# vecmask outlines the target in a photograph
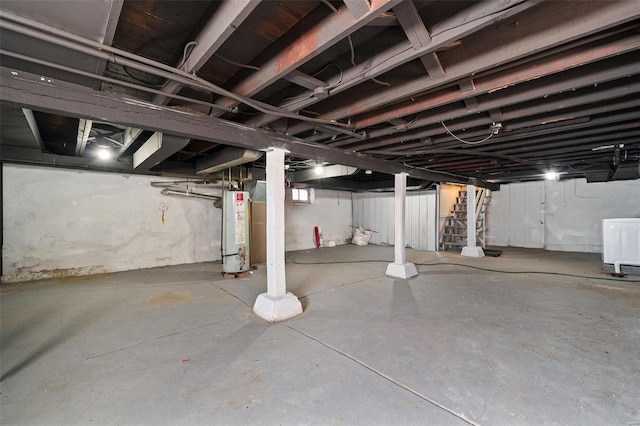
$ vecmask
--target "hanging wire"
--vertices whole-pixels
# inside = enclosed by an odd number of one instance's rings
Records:
[[[405,131],[414,126],[417,122],[418,119],[422,114],[424,111],[417,114],[416,115],[412,120],[406,123],[400,124],[393,126],[394,129],[401,131]]]
[[[443,126],[447,133],[455,139],[465,144],[474,145],[480,144],[489,140],[494,134],[492,131],[490,135],[483,139],[478,141],[467,141],[460,138],[453,134],[444,123],[445,122],[441,121],[441,125]]]
[[[350,128],[351,126],[336,120],[317,119],[300,115],[249,97],[237,94],[199,77],[194,73],[188,73],[171,66],[102,43],[93,41],[59,29],[43,24],[35,24],[28,20],[9,14],[2,13],[2,18],[14,22],[3,22],[3,26],[10,30],[37,39],[68,47],[76,51],[92,55],[107,60],[112,63],[131,67],[141,72],[149,73],[162,78],[176,81],[181,84],[206,90],[248,106],[266,114],[340,128]],[[100,79],[97,75],[90,77]]]
[[[231,64],[242,68],[246,68],[258,71],[261,71],[261,68],[256,66],[246,64],[242,64],[231,60],[223,56],[216,53],[216,54],[213,55],[226,62]]]
[[[357,66],[355,62],[355,51],[351,35],[347,36],[351,52],[351,62],[352,66],[356,67]],[[391,87],[391,84],[387,82],[381,81],[373,77],[369,79],[371,79],[375,83],[389,87]]]
[[[176,67],[177,68],[181,68],[185,63],[187,59],[190,55],[195,47],[199,44],[198,43],[197,41],[191,41],[186,44],[183,50],[183,54],[182,58],[180,62]]]
[[[332,4],[327,0],[321,0],[322,2],[323,3],[331,9],[334,13],[338,13],[338,9]]]
[[[377,79],[372,77],[371,80],[376,83],[384,86],[391,87],[391,84],[387,82],[383,81]]]
[[[313,74],[314,78],[315,77],[319,75],[326,70],[332,66],[337,68],[339,72],[339,80],[334,83],[327,86],[325,87],[329,89],[330,89],[337,86],[338,85],[342,82],[343,78],[343,71],[341,67],[335,63],[330,63],[323,68],[319,71]]]

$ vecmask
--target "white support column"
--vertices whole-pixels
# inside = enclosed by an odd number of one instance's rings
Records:
[[[281,321],[302,314],[302,305],[296,296],[286,291],[285,258],[285,222],[284,217],[285,195],[284,150],[274,148],[266,153],[266,194],[267,204],[266,208],[267,216],[267,292],[259,295],[254,305],[253,312],[268,321],[273,322]]]
[[[476,239],[476,198],[475,185],[467,185],[467,246],[462,249],[462,255],[468,257],[484,257],[484,252],[482,247],[477,246]]]
[[[386,271],[386,275],[406,279],[417,275],[418,273],[413,263],[406,263],[405,248],[405,210],[406,188],[406,173],[400,173],[395,175],[395,211],[394,209],[395,242],[394,247],[395,259],[394,263],[389,264]]]

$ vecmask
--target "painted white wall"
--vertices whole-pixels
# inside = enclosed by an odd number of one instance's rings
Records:
[[[535,247],[537,239],[539,247],[557,251],[602,252],[601,219],[611,218],[640,218],[640,180],[599,183],[588,183],[583,178],[573,180],[534,182],[503,185],[499,191],[494,191],[487,211],[487,241],[488,245],[527,247]]]
[[[365,192],[365,193],[353,193],[353,224],[375,231],[371,236],[370,244],[395,245],[394,220],[394,193]],[[418,250],[427,250],[434,251],[437,245],[436,240],[437,214],[437,196],[436,191],[407,192],[405,208],[405,231],[406,245]]]
[[[4,164],[2,168],[3,202],[4,213],[3,222],[4,239],[3,254],[3,282],[117,271],[177,264],[219,260],[221,210],[214,208],[212,201],[162,196],[158,188],[151,187],[150,183],[167,179],[154,177],[80,171]],[[162,223],[161,203],[165,203],[168,208]]]
[[[315,248],[314,231],[315,226],[321,226],[324,241],[332,240],[338,244],[344,244],[351,236],[350,228],[352,216],[352,201],[350,192],[315,189],[315,200],[313,204],[294,204],[291,198],[291,190],[287,190],[285,204],[285,249],[289,251]]]

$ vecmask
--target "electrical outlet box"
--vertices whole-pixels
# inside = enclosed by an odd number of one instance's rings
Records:
[[[314,89],[314,97],[318,99],[326,99],[329,95],[329,88],[325,87],[318,87]]]

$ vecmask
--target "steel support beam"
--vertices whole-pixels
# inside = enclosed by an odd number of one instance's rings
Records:
[[[297,68],[343,39],[377,18],[379,14],[388,10],[403,0],[372,0],[370,10],[360,18],[355,18],[346,7],[340,8],[337,13],[329,16],[312,28],[310,28],[280,54],[275,56],[261,66],[261,71],[256,72],[230,90],[238,95],[250,97],[289,74]],[[238,102],[234,100],[223,99],[216,102],[219,106],[230,107],[238,106]],[[213,116],[221,116],[222,112],[216,112]]]
[[[533,8],[519,17],[517,27],[506,25],[499,25],[490,29],[490,34],[473,39],[468,38],[466,42],[452,51],[452,57],[448,62],[446,76],[436,81],[425,79],[418,79],[383,90],[355,102],[344,104],[339,107],[321,114],[319,118],[336,120],[361,114],[367,111],[384,106],[432,89],[447,83],[451,83],[485,71],[495,67],[560,45],[569,40],[579,39],[630,21],[640,17],[640,9],[633,1],[593,2],[581,2],[579,14],[573,2],[547,2],[542,8]],[[298,124],[289,128],[289,134],[295,135],[307,130],[310,126],[303,124]],[[269,123],[259,116],[247,122],[253,125],[259,123],[264,124]],[[371,124],[367,122],[356,123],[357,128],[363,128]],[[434,36],[429,48],[433,48],[438,37]],[[412,112],[392,114],[396,117],[407,115]],[[509,85],[509,73],[502,76],[507,79],[504,85]],[[309,104],[296,104],[299,109],[305,108]],[[389,121],[388,115],[377,122]],[[426,106],[414,112],[430,108]],[[349,76],[345,73],[345,82]]]
[[[221,3],[214,15],[201,31],[196,40],[197,44],[193,49],[184,64],[178,64],[178,66],[182,65],[181,69],[190,73],[195,73],[201,69],[204,65],[222,45],[235,31],[240,24],[245,20],[260,2],[260,0],[228,0]],[[164,93],[176,94],[183,85],[174,81],[170,81],[163,89]],[[159,104],[164,105],[168,103],[171,98],[159,95],[155,95],[153,102]]]
[[[558,111],[591,103],[612,99],[640,92],[640,83],[625,82],[603,90],[594,89],[590,90],[583,89],[583,93],[562,93],[542,100],[540,95],[532,96],[531,101],[504,113],[503,118],[504,122],[553,111]],[[380,130],[372,132],[371,138],[378,137],[385,137],[385,138],[358,144],[359,140],[351,138],[332,145],[342,147],[350,145],[352,150],[358,151],[390,145],[403,141],[407,141],[432,136],[443,133],[441,128],[432,128],[420,131],[391,136],[391,131]],[[468,114],[467,110],[446,110],[425,119],[418,120],[420,127],[426,127],[430,125],[437,125],[441,121],[450,118],[458,118]],[[457,130],[479,126],[483,124],[489,125],[493,122],[489,116],[471,119],[466,123],[456,123],[453,127],[447,126],[452,130]],[[473,114],[485,110],[487,105],[491,107],[501,102],[494,101],[481,104],[482,108],[475,110]],[[521,92],[523,100],[527,100],[527,92]],[[515,126],[511,128],[519,128]]]
[[[530,151],[532,146],[536,146],[536,150],[542,148],[546,143],[556,147],[575,143],[576,138],[593,136],[603,138],[613,138],[624,137],[625,133],[640,127],[640,123],[629,121],[622,124],[608,125],[612,120],[597,119],[584,122],[580,127],[572,126],[573,131],[561,127],[550,130],[539,131],[532,135],[526,134],[516,135],[515,139],[510,134],[497,139],[493,139],[482,146],[482,150],[453,148],[446,148],[447,143],[437,144],[435,148],[427,148],[423,145],[418,149],[412,151],[382,150],[372,150],[365,153],[395,157],[406,155],[459,154],[463,156],[480,156],[510,159],[506,154],[514,154],[518,152],[513,149],[523,148],[523,152]],[[412,164],[413,160],[408,160],[407,164]],[[615,123],[619,122],[618,118],[613,121]]]
[[[397,6],[393,9],[397,17],[400,24],[415,50],[425,48],[432,42],[431,36],[425,26],[417,10],[413,1],[405,1]],[[436,52],[431,52],[419,58],[432,79],[440,78],[444,76],[444,70]]]
[[[465,98],[465,107],[457,110],[447,110],[441,109],[442,112],[430,115],[423,115],[413,123],[412,128],[418,128],[437,123],[444,120],[452,120],[469,114],[469,110],[475,113],[488,111],[545,97],[550,104],[553,99],[546,98],[554,94],[573,90],[622,78],[640,73],[637,61],[634,55],[630,54],[613,65],[604,61],[600,61],[592,65],[570,70],[557,76],[551,76],[547,79],[543,80],[538,79],[488,95],[480,99],[469,97]],[[399,131],[391,126],[385,129],[374,130],[367,133],[370,138],[377,138],[391,135]],[[344,146],[356,142],[359,138],[351,138],[331,144],[335,146]],[[640,44],[640,35],[637,40]]]
[[[555,115],[548,115],[532,119],[528,118],[530,114],[542,114],[554,110],[543,103],[538,105],[536,109],[528,108],[528,112],[517,110],[508,113],[504,120],[515,120],[509,123],[508,129],[518,129],[556,121],[585,117],[595,114],[600,114],[613,110],[637,107],[640,103],[639,99],[622,99],[621,102],[579,110],[568,109],[563,116]],[[384,147],[404,142],[411,141],[442,134],[444,130],[439,126],[407,134],[396,135],[383,139],[359,144],[349,150],[360,151]],[[637,82],[630,90],[624,86],[612,92],[598,92],[582,97],[567,97],[567,103],[562,106],[568,108],[576,107],[593,102],[614,99],[639,90]],[[480,117],[449,125],[450,131],[458,131],[491,124],[491,119],[487,117]],[[486,136],[487,132],[482,134],[465,134],[465,137]],[[459,146],[460,143],[451,138],[451,146]],[[524,121],[514,121],[520,119]]]
[[[366,181],[360,181],[347,178],[332,178],[328,179],[321,179],[305,183],[309,186],[319,189],[344,190],[344,191],[363,192],[378,190],[383,190],[392,191],[394,187],[394,179],[392,178],[384,180]],[[431,184],[430,182],[408,178],[407,182],[408,190],[423,189]],[[304,188],[305,184],[301,185],[295,185]]]
[[[107,45],[112,45],[113,41],[124,2],[124,0],[111,0],[110,2],[111,6],[108,14],[103,40],[98,40]],[[99,60],[96,70],[96,75],[103,75],[107,65],[107,60]],[[101,83],[95,80],[93,88],[97,90],[101,87]]]
[[[431,181],[462,183],[469,183],[469,177],[423,169],[417,169],[381,160],[331,147],[277,134],[206,116],[197,116],[147,103],[123,98],[104,92],[98,92],[76,85],[62,82],[42,83],[39,76],[23,72],[13,75],[10,70],[0,67],[0,100],[9,105],[31,108],[46,112],[110,122],[143,129],[168,133],[177,136],[195,138],[223,144],[253,149],[268,149],[273,147],[287,150],[293,155],[309,159],[373,170],[382,173],[394,174],[403,172],[415,178]],[[478,186],[485,186],[493,190],[498,187],[479,181]]]
[[[532,7],[539,2],[538,0],[522,3],[518,0],[514,0],[503,3],[497,3],[493,2],[480,4],[468,13],[463,23],[459,23],[460,17],[456,16],[445,22],[448,29],[432,37],[432,41],[428,46],[417,49],[414,48],[409,40],[398,44],[376,55],[365,62],[349,69],[344,72],[342,80],[337,86],[331,89],[330,94],[337,94],[345,91],[371,78],[376,77],[412,60],[416,59],[442,48],[450,43],[486,27],[491,24]],[[277,117],[265,115],[260,115],[245,122],[252,127],[259,127],[274,121]],[[314,97],[295,104],[295,110],[300,110],[319,102]],[[306,125],[299,126],[295,125],[288,134],[297,134],[309,129]],[[292,106],[283,105],[283,107],[288,109]],[[448,27],[449,22],[452,26]],[[457,22],[457,26],[453,26]]]

